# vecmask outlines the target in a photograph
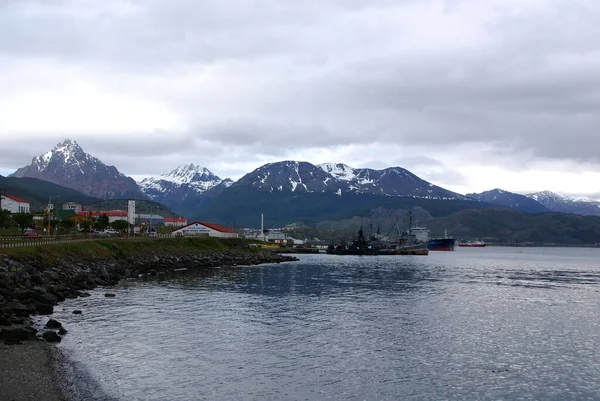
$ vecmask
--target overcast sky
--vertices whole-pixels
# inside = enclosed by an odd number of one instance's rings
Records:
[[[438,185],[462,193],[499,188],[519,192],[544,190],[600,197],[600,0],[207,0],[38,0],[0,0],[0,174],[11,173],[66,138],[76,139],[84,150],[136,179],[168,172],[179,164],[191,162],[205,166],[218,176],[236,178],[266,163],[284,160],[300,160],[314,163],[341,162],[354,167],[382,168],[399,165]]]

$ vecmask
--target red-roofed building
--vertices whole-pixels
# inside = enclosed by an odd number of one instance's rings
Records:
[[[179,227],[186,226],[187,224],[187,219],[184,217],[169,217],[165,218],[165,226]]]
[[[30,209],[30,205],[28,201],[18,197],[8,194],[2,194],[0,197],[0,210],[7,210],[12,213],[29,213]]]
[[[105,214],[108,218],[109,224],[115,221],[120,220],[127,220],[128,216],[127,211],[119,210],[98,211],[86,210],[77,212],[77,215],[83,216],[92,219],[96,219],[100,217]]]
[[[193,236],[194,235],[207,235],[212,237],[227,238],[238,238],[238,233],[233,230],[218,224],[207,222],[194,222],[173,231],[172,234],[177,235]]]

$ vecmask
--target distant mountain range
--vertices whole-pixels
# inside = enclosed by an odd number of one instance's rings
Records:
[[[85,202],[85,196],[95,199],[125,199],[150,200],[166,205],[175,212],[191,219],[204,219],[237,226],[257,226],[263,213],[269,226],[279,226],[294,222],[314,223],[347,219],[357,216],[370,216],[375,209],[398,210],[422,208],[431,219],[430,224],[435,227],[437,219],[448,218],[463,210],[481,210],[486,215],[485,209],[507,209],[527,213],[543,213],[558,212],[600,216],[600,203],[567,198],[547,191],[526,195],[495,189],[481,193],[462,195],[432,184],[401,167],[391,167],[380,170],[352,167],[339,163],[328,163],[317,165],[300,161],[284,161],[266,164],[245,175],[237,181],[219,177],[206,168],[195,164],[184,164],[167,173],[137,182],[118,171],[116,167],[106,165],[96,158],[84,152],[75,141],[66,140],[44,155],[33,158],[32,163],[18,170],[6,180],[33,180],[50,182],[80,192],[67,195]],[[42,199],[50,192],[58,192],[58,188],[46,189],[42,195],[20,192],[23,197]],[[472,220],[460,219],[473,224]]]
[[[586,200],[580,200],[567,197],[548,191],[543,191],[526,195],[530,198],[535,200],[549,209],[553,211],[565,213],[570,213],[582,215],[587,215],[600,216],[600,201]]]
[[[494,190],[485,191],[481,193],[470,193],[465,196],[475,200],[492,204],[528,213],[548,212],[552,210],[533,199],[527,196],[514,193],[498,189],[492,189]]]
[[[578,200],[560,195],[549,191],[545,191],[523,195],[513,193],[499,189],[494,189],[477,194],[477,193],[466,194],[468,198],[528,213],[535,213],[553,211],[553,212],[570,213],[582,215],[600,216],[600,201]]]

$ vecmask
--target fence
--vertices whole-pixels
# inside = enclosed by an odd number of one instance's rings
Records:
[[[39,235],[34,237],[20,236],[0,236],[0,249],[5,248],[14,248],[21,247],[40,246],[63,243],[67,243],[98,240],[109,239],[121,239],[125,240],[134,239],[146,239],[150,240],[153,239],[176,238],[170,234],[142,235],[117,234],[113,235],[95,234],[61,234],[59,235]]]

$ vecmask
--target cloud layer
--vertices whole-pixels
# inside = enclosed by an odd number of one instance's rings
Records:
[[[222,1],[140,1],[42,0],[38,1],[0,1],[0,138],[3,143],[0,169],[15,170],[66,137],[77,139],[84,149],[128,174],[140,176],[164,173],[185,161],[203,164],[220,176],[236,177],[267,162],[286,159],[341,162],[358,167],[402,166],[438,184],[462,192],[499,187],[521,191],[546,189],[578,193],[598,192],[600,157],[598,135],[600,124],[600,46],[595,38],[600,37],[600,3],[582,0],[458,0],[446,1],[388,0]]]

